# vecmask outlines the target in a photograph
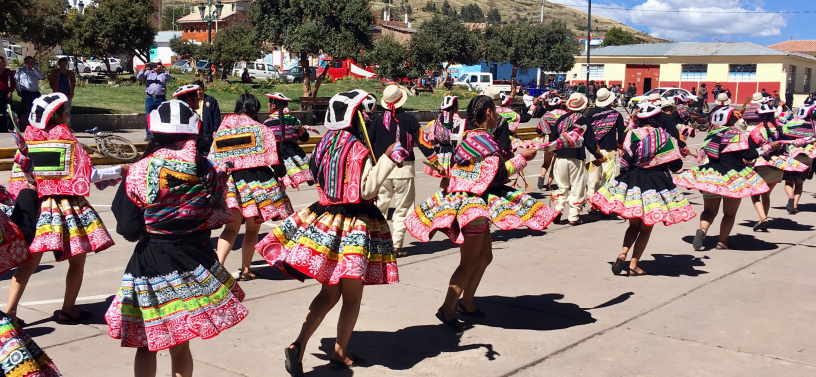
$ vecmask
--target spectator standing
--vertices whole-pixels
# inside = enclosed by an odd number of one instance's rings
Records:
[[[778,107],[781,100],[779,93],[777,90],[774,90],[773,95],[773,107],[776,108]]]
[[[28,56],[24,58],[24,66],[18,69],[14,77],[17,83],[16,89],[21,99],[20,107],[18,113],[20,120],[21,131],[24,131],[28,123],[28,117],[34,100],[40,96],[39,85],[39,81],[46,79],[41,71],[35,67],[35,61],[33,57]]]
[[[580,82],[577,87],[576,92],[581,93],[586,93],[586,89],[583,83],[584,82]]]
[[[785,97],[785,104],[790,108],[792,108],[793,104],[793,99],[794,97],[792,91],[789,89],[791,88],[786,88]]]
[[[806,106],[811,106],[816,103],[816,98],[814,98],[814,93],[812,93],[808,95],[809,96],[805,99],[804,104]]]
[[[172,75],[165,71],[160,58],[153,59],[152,65],[145,66],[137,75],[137,79],[146,83],[146,89],[145,112],[147,116],[154,110],[158,108],[161,103],[166,101],[167,82],[173,79]],[[146,136],[145,141],[148,141],[149,131],[146,127]]]
[[[0,132],[6,132],[11,127],[6,109],[8,104],[11,104],[12,99],[16,86],[16,81],[14,77],[14,72],[6,67],[7,63],[5,57],[0,56]]]
[[[708,90],[705,83],[702,83],[698,92],[698,98],[700,102],[699,106],[700,106],[701,111],[708,111],[709,108],[708,103]]]
[[[697,94],[697,92],[696,87],[692,87],[691,92],[691,94],[696,96]]]
[[[719,82],[718,81],[715,85],[715,89],[712,92],[712,94],[715,99],[718,98],[719,94],[724,92]]]
[[[222,119],[218,102],[214,97],[205,94],[205,88],[204,83],[200,80],[194,80],[193,85],[198,85],[198,95],[199,103],[197,111],[201,119],[201,126],[199,132],[199,137],[207,140],[206,143],[211,144],[213,140],[215,132],[219,129]]]
[[[586,92],[589,99],[590,103],[594,102],[596,97],[595,96],[597,88],[597,86],[594,81],[590,81],[589,85],[587,87],[587,92]]]
[[[76,77],[74,72],[67,69],[68,65],[68,59],[64,57],[58,60],[58,69],[53,70],[49,76],[49,85],[53,92],[59,92],[65,94],[68,100],[64,105],[65,110],[70,116],[72,107],[72,97],[73,99],[76,83]],[[69,119],[69,127],[70,125],[70,117]]]
[[[766,98],[770,98],[771,96],[771,94],[767,92],[765,88],[764,87],[761,91],[761,94]]]

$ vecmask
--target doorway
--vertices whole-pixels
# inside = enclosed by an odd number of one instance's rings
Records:
[[[650,78],[644,78],[643,87],[644,87],[643,92],[644,94],[652,89],[652,79]]]
[[[626,64],[626,75],[625,84],[633,83],[637,88],[637,93],[640,95],[658,86],[660,77],[660,65],[640,65]]]

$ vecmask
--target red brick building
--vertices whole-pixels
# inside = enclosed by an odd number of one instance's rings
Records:
[[[249,1],[243,0],[222,0],[224,6],[218,19],[212,23],[212,35],[214,39],[218,29],[230,26],[239,23],[249,23]],[[197,4],[191,7],[191,13],[177,20],[181,27],[182,38],[186,40],[192,40],[198,42],[208,42],[208,26],[206,21],[202,20]],[[216,10],[214,5],[209,9],[205,10],[205,14],[211,14]]]

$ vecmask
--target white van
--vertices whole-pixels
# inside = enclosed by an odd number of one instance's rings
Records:
[[[493,75],[489,72],[477,72],[475,73],[466,73],[459,77],[453,84],[456,86],[463,86],[468,87],[470,91],[483,91],[489,86],[493,85]],[[499,88],[499,91],[508,93],[512,90],[510,85],[494,85]]]
[[[5,48],[4,47],[4,52],[7,63],[8,64],[12,63],[16,58],[20,61],[21,65],[24,57],[17,54],[13,51],[11,49]]]
[[[278,79],[280,76],[280,72],[277,67],[270,63],[266,63],[261,60],[259,60],[252,63],[240,62],[235,63],[233,70],[233,75],[239,77],[243,74],[244,67],[245,69],[246,67],[250,77],[257,79]]]

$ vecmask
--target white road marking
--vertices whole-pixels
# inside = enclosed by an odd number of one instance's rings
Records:
[[[60,298],[61,299],[43,300],[39,301],[23,302],[18,305],[24,306],[32,306],[49,304],[62,303],[64,299]],[[106,299],[112,295],[110,294],[103,294],[105,295],[86,296],[77,298],[77,301],[88,301],[95,300]]]

